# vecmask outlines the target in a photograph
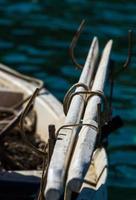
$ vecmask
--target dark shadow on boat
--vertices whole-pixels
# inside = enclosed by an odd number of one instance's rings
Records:
[[[24,175],[13,171],[9,172],[5,171],[7,172],[0,172],[0,200],[30,200],[34,199],[35,195],[37,192],[39,188],[40,184],[40,177],[38,177],[35,175],[29,175],[29,173],[28,173]],[[23,172],[22,170],[21,172]]]
[[[106,187],[105,185],[101,185],[98,189],[93,189],[85,187],[82,189],[81,190],[79,197],[78,196],[77,200],[87,200],[89,199],[94,200],[94,199],[96,200],[107,199],[107,193],[105,187]]]

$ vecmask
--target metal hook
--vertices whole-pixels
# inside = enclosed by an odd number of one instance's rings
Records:
[[[127,68],[131,61],[132,55],[132,30],[129,30],[128,33],[128,56],[125,63],[124,62],[123,68]]]
[[[98,103],[97,106],[97,117],[98,129],[98,133],[97,142],[97,146],[100,146],[101,144],[101,126],[102,128],[101,123],[101,103]]]
[[[70,45],[69,50],[70,55],[73,63],[75,64],[77,68],[81,69],[84,67],[78,63],[76,59],[74,54],[74,50],[76,46],[77,42],[82,31],[85,23],[85,20],[82,20],[82,21],[75,34]]]
[[[128,33],[128,55],[126,60],[122,68],[116,72],[115,73],[114,77],[116,77],[118,75],[123,71],[128,68],[129,65],[131,61],[132,53],[132,30],[129,30]]]
[[[133,31],[131,30],[129,30],[128,33],[128,55],[126,60],[122,68],[118,70],[118,71],[114,73],[114,62],[112,59],[110,64],[111,66],[111,71],[110,80],[111,78],[110,83],[110,97],[109,95],[110,102],[109,100],[110,104],[109,102],[110,114],[110,118],[112,115],[112,100],[114,85],[116,75],[117,76],[123,71],[128,68],[129,64],[131,63],[132,53],[132,35]]]
[[[24,122],[25,118],[29,112],[32,105],[33,105],[34,101],[38,94],[40,90],[40,88],[36,88],[36,89],[32,95],[22,114],[21,113],[20,121],[20,125],[21,133],[22,137],[27,145],[40,156],[45,156],[45,153],[37,149],[32,143],[27,140],[25,133],[24,126]]]
[[[98,129],[99,137],[101,134],[101,103],[98,103],[97,106],[97,117]]]

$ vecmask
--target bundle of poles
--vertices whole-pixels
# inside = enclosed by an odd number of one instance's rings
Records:
[[[99,60],[99,46],[97,37],[94,37],[84,66],[78,83],[74,85],[75,91],[74,93],[68,92],[65,104],[66,110],[65,109],[66,115],[65,121],[63,125],[57,132],[57,138],[53,153],[50,162],[47,175],[46,186],[44,192],[44,198],[47,200],[59,200],[63,195],[63,199],[67,200],[71,199],[72,192],[79,192],[86,174],[89,168],[94,151],[100,132],[99,128],[100,122],[104,120],[106,122],[107,118],[101,119],[98,114],[102,103],[106,104],[105,100],[104,89],[109,63],[110,55],[112,47],[112,40],[108,41]],[[102,106],[106,109],[108,107]]]

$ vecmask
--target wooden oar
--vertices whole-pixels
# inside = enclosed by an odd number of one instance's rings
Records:
[[[68,128],[63,128],[59,133],[54,150],[49,167],[47,178],[47,183],[45,193],[44,195],[46,200],[58,200],[63,193],[64,192],[65,182],[65,178],[70,160],[73,147],[74,146],[77,134],[77,128],[79,127],[70,127]],[[98,58],[98,49],[99,51],[98,43],[98,39],[95,37],[90,48],[88,56],[84,67],[80,78],[79,83],[82,83],[89,87],[92,80],[96,63],[96,62]],[[81,94],[83,95],[78,95],[74,96],[71,102],[64,125],[67,125],[76,124],[80,122],[83,112],[84,108],[84,101],[85,95]],[[84,87],[80,87],[76,89],[76,92],[85,91]]]
[[[83,182],[83,180],[87,171],[89,167],[94,148],[96,141],[97,135],[97,123],[96,119],[97,115],[97,106],[101,101],[101,100],[100,96],[96,95],[90,98],[87,105],[84,116],[83,120],[83,124],[91,124],[95,126],[96,126],[96,128],[95,128],[88,126],[83,126],[79,134],[78,139],[74,153],[73,157],[71,161],[69,170],[68,175],[66,188],[65,199],[70,200],[71,198],[71,193],[72,191],[76,192],[80,192],[79,191]],[[92,91],[98,91],[103,92],[104,88],[109,60],[111,50],[112,46],[112,40],[110,40],[105,47],[102,56],[94,81],[92,88]]]

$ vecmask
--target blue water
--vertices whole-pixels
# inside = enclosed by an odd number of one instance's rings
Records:
[[[95,1],[87,0],[67,0],[63,1],[47,0],[31,0],[27,1],[7,0],[0,0],[0,61],[5,64],[29,75],[32,75],[43,80],[46,86],[58,99],[62,100],[68,88],[77,81],[81,71],[76,70],[72,63],[68,52],[68,48],[74,33],[83,18],[87,20],[86,26],[78,44],[76,51],[76,55],[80,63],[84,64],[91,41],[94,35],[99,36],[100,48],[102,50],[106,42],[112,38],[114,41],[112,56],[116,63],[116,70],[121,68],[126,58],[127,52],[127,30],[132,28],[135,32],[136,24],[136,4],[134,0],[127,1],[125,0],[99,0]],[[109,175],[108,182],[109,200],[136,200],[136,111],[136,103],[135,99],[136,91],[136,60],[135,56],[136,44],[136,35],[134,31],[133,46],[133,52],[132,61],[127,71],[116,78],[113,102],[113,113],[121,115],[125,123],[124,127],[110,136],[109,141]]]

